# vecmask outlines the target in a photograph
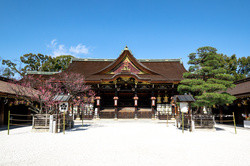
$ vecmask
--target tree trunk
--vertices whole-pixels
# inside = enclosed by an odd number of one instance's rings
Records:
[[[224,123],[222,122],[223,120],[223,113],[221,105],[219,109],[220,109],[220,123]]]
[[[40,100],[40,113],[42,113],[42,102]]]

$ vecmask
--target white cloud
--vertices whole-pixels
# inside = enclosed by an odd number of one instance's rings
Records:
[[[79,44],[75,47],[71,46],[69,50],[71,52],[77,54],[88,54],[89,50],[88,49],[85,45]]]
[[[70,54],[67,50],[64,45],[59,45],[59,46],[54,48],[52,54],[53,52],[53,56],[68,55]]]
[[[70,46],[69,50],[65,45],[61,44],[58,45],[57,40],[55,39],[53,39],[47,47],[51,49],[51,53],[53,57],[54,57],[62,55],[69,55],[78,56],[82,54],[87,54],[89,53],[89,49],[84,45],[80,43],[76,46]]]
[[[54,47],[58,44],[57,43],[56,41],[58,40],[54,39],[51,41],[51,46]]]

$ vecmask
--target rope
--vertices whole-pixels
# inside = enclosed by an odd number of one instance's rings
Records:
[[[223,116],[218,115],[213,117],[233,117],[233,115],[221,115]]]
[[[220,120],[222,121],[218,120],[215,120],[215,122],[233,122],[233,120]]]
[[[29,126],[33,124],[26,123],[26,125],[20,124],[16,124],[10,123],[10,125],[21,126]]]
[[[33,120],[28,120],[16,119],[9,119],[12,121],[31,121]]]
[[[34,116],[32,115],[25,115],[15,114],[11,114],[9,115],[20,116]]]

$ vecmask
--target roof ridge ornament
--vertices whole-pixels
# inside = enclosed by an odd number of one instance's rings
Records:
[[[124,49],[125,50],[129,50],[127,46],[127,44]]]

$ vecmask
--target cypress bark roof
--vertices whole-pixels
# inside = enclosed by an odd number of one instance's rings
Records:
[[[181,81],[183,73],[187,71],[186,70],[183,65],[180,59],[136,59],[126,47],[117,59],[87,59],[73,58],[69,66],[64,72],[70,72],[79,73],[85,76],[86,82],[94,82],[111,81],[121,76],[130,76],[142,81],[145,80],[152,83],[156,82],[161,83],[168,83],[166,82],[172,83]],[[55,76],[61,73],[53,73],[49,74],[42,74],[45,78],[51,75]],[[33,71],[28,74],[35,74]]]
[[[66,71],[71,72],[82,73],[85,77],[86,81],[91,81],[110,80],[114,78],[118,74],[107,73],[123,62],[126,57],[128,57],[133,65],[135,65],[137,68],[146,73],[140,74],[136,74],[136,77],[143,80],[150,80],[151,82],[158,81],[167,82],[172,82],[176,81],[179,82],[182,78],[183,73],[187,71],[182,64],[180,59],[151,59],[153,60],[147,59],[135,59],[129,50],[124,50],[122,54],[115,60],[111,59],[73,59],[71,63]],[[133,75],[132,71],[125,73],[118,73],[121,75]]]
[[[238,97],[249,96],[250,94],[250,77],[243,79],[235,82],[236,87],[234,88],[229,88],[226,92],[234,96]]]
[[[0,80],[0,95],[3,96],[13,96],[17,97],[17,95],[21,95],[16,93],[19,91],[23,92],[22,93],[22,96],[29,97],[35,96],[33,95],[36,94],[40,93],[36,90],[32,88],[30,88],[24,87],[7,81],[11,81],[9,79],[7,80]]]

